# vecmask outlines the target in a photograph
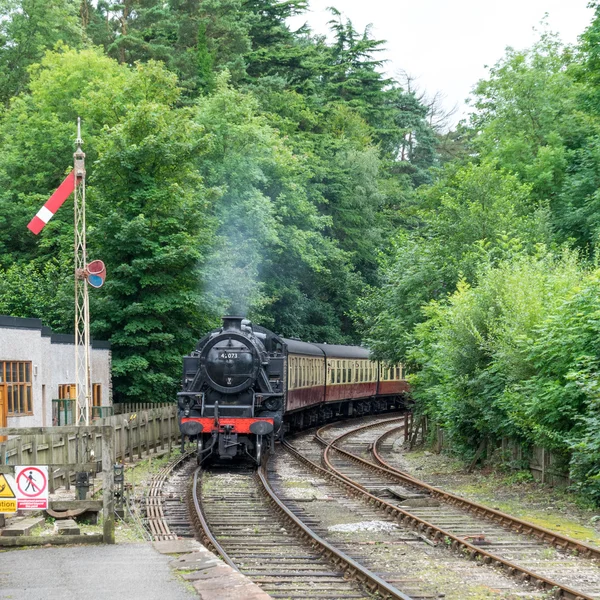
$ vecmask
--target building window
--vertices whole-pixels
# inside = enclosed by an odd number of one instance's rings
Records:
[[[93,399],[92,397],[93,402],[92,402],[94,407],[100,407],[102,404],[102,393],[101,384],[97,383],[93,384]]]
[[[8,416],[12,416],[29,415],[33,414],[32,405],[32,393],[31,380],[32,362],[10,362],[0,362],[0,386],[5,387],[7,402],[7,412]]]
[[[77,395],[76,388],[76,384],[59,384],[58,389],[58,399],[62,400],[67,399],[76,399]]]

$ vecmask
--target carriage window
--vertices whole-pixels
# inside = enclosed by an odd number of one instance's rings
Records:
[[[402,378],[402,371],[401,366],[397,366],[399,367],[396,367],[396,376],[397,380],[401,380]]]
[[[334,365],[330,362],[329,364],[330,376],[330,383],[335,383],[335,369]]]

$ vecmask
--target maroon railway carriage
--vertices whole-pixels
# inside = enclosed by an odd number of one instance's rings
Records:
[[[284,338],[287,358],[286,413],[288,423],[301,427],[319,423],[340,415],[364,414],[394,408],[404,397],[408,390],[408,385],[404,379],[401,365],[389,367],[370,359],[370,352],[364,347],[307,343],[302,341]]]

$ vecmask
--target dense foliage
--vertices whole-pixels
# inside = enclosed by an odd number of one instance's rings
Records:
[[[382,360],[403,360],[409,365],[417,409],[446,431],[453,449],[469,458],[483,445],[493,449],[505,437],[548,448],[570,465],[572,482],[589,497],[600,503],[599,371],[597,246],[600,232],[598,196],[600,157],[598,150],[600,119],[597,81],[600,32],[600,6],[594,5],[597,14],[576,47],[565,46],[552,34],[543,32],[534,47],[524,50],[508,48],[505,55],[474,88],[470,121],[461,124],[453,137],[464,147],[459,157],[435,172],[433,184],[419,188],[410,209],[410,226],[401,228],[394,236],[392,252],[380,261],[380,283],[359,301],[357,317],[365,337]]]
[[[70,168],[77,115],[82,118],[88,174],[88,240],[90,257],[104,259],[108,270],[107,285],[91,294],[93,335],[112,341],[115,400],[144,401],[170,399],[176,391],[182,356],[226,312],[242,313],[283,334],[316,341],[347,342],[360,340],[350,314],[365,285],[377,285],[377,254],[385,249],[394,226],[389,212],[410,197],[416,183],[429,179],[428,169],[435,161],[436,135],[427,122],[427,108],[411,93],[381,73],[383,42],[359,32],[338,12],[332,9],[331,42],[313,35],[306,26],[292,32],[285,20],[307,9],[302,0],[128,0],[118,3],[64,0],[48,3],[14,0],[0,2],[0,75],[3,108],[0,114],[0,312],[18,316],[40,316],[58,332],[72,332],[72,207],[67,203],[36,239],[24,227]]]

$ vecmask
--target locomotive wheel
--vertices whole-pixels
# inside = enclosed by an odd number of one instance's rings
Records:
[[[197,463],[200,467],[202,460],[203,440],[201,434],[197,439]]]
[[[262,456],[263,436],[257,436],[256,439],[256,446],[255,448],[256,452],[256,456],[255,460],[260,467]]]

